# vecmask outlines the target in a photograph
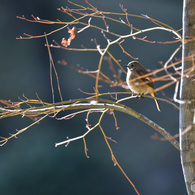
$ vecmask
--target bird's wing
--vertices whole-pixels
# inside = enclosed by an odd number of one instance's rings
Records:
[[[155,89],[155,88],[152,77],[151,76],[147,76],[147,77],[140,78],[144,81],[142,82],[147,82],[145,83],[151,87],[151,88]],[[139,70],[138,73],[141,77],[142,76],[146,74],[148,74],[148,73],[145,69],[143,70]]]

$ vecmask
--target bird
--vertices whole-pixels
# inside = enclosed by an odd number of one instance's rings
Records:
[[[153,80],[151,76],[149,76],[146,74],[150,73],[137,61],[131,61],[127,65],[123,65],[128,68],[127,69],[126,81],[128,86],[131,91],[139,95],[138,96],[138,97],[144,95],[142,94],[147,94],[149,93],[154,98],[158,111],[161,111],[160,106],[156,98],[155,98],[156,96],[154,92],[155,88]],[[143,76],[146,75],[147,75],[146,77]]]

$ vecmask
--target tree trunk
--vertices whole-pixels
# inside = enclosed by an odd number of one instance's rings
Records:
[[[193,122],[195,107],[195,78],[190,76],[184,78],[181,80],[180,97],[185,103],[180,105],[180,138],[181,160],[183,171],[185,181],[188,195],[195,195],[195,125],[194,127]],[[191,67],[195,64],[194,57],[189,61],[185,61],[185,57],[195,55],[195,41],[187,42],[189,43],[184,44],[184,40],[189,40],[195,37],[195,0],[184,0],[183,5],[183,36],[182,59],[182,72],[187,69]],[[182,135],[182,133],[189,125],[193,125],[190,131]],[[182,73],[182,75],[184,74],[186,73]],[[194,70],[193,73],[194,75]]]

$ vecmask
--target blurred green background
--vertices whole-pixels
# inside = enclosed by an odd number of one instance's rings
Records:
[[[66,149],[64,146],[54,147],[55,143],[65,140],[67,136],[70,138],[81,135],[86,131],[85,113],[67,121],[58,121],[52,118],[48,118],[19,135],[17,139],[10,140],[7,144],[0,148],[0,189],[2,195],[25,194],[31,195],[54,194],[62,195],[84,194],[88,195],[111,194],[136,194],[132,187],[117,167],[112,162],[110,153],[99,129],[95,129],[86,137],[89,159],[86,158],[82,140],[72,142]],[[59,0],[51,1],[47,0],[21,1],[8,0],[1,1],[0,10],[0,27],[1,44],[0,48],[1,68],[0,86],[1,94],[0,99],[19,101],[18,97],[22,98],[22,94],[31,99],[36,99],[36,92],[44,102],[52,102],[49,72],[49,62],[47,49],[44,45],[46,39],[16,40],[16,37],[23,36],[23,33],[38,35],[49,32],[62,26],[31,23],[15,18],[23,15],[27,18],[31,18],[31,14],[38,16],[43,19],[69,21],[70,17],[56,10],[61,6],[72,6],[66,1]],[[115,129],[113,116],[105,115],[102,126],[107,136],[111,136],[117,143],[110,143],[119,163],[135,185],[140,193],[146,195],[163,195],[186,194],[179,153],[170,143],[153,140],[149,137],[155,133],[153,129],[130,116],[116,112],[119,130]],[[64,100],[75,99],[81,97],[87,97],[77,89],[93,93],[94,80],[58,64],[57,61],[64,59],[73,66],[81,65],[84,69],[93,70],[97,69],[100,56],[97,52],[76,52],[57,49],[51,49],[58,74]],[[127,9],[128,13],[140,15],[146,14],[167,24],[179,30],[182,26],[182,0],[176,0],[114,0],[100,1],[89,0],[94,6],[103,11],[122,12],[119,6],[119,2]],[[158,61],[166,61],[179,44],[170,44],[164,45],[147,43],[138,40],[128,39],[123,44],[127,51],[135,57],[139,57],[139,61],[147,68],[152,69],[160,68]],[[123,103],[128,106],[145,115],[172,134],[178,133],[178,111],[164,102],[160,102],[162,112],[158,112],[153,100],[145,98],[140,100],[134,99]],[[77,48],[83,46],[92,48],[96,46],[90,40],[95,37],[102,48],[106,45],[106,41],[100,32],[96,30],[88,29],[82,33],[78,34],[71,46]],[[6,136],[32,123],[29,118],[16,117],[0,120],[0,136]],[[166,32],[156,31],[139,36],[142,37],[147,35],[149,40],[161,41],[172,40],[173,35]],[[128,57],[117,47],[112,47],[110,50],[116,59],[121,59],[121,65],[125,64],[132,60]],[[145,20],[130,18],[130,22],[136,27],[142,29],[155,26],[154,24]],[[48,37],[50,44],[54,38],[59,43],[62,37],[68,37],[67,28]],[[109,21],[110,30],[124,35],[129,33],[129,29],[120,27]],[[118,91],[125,91],[120,88],[110,88],[108,84],[100,83],[104,85],[99,92]],[[164,91],[167,96],[172,98],[174,90],[174,85]],[[92,125],[98,121],[98,114],[92,114],[89,118]],[[103,69],[106,74],[111,75],[107,62],[103,61]],[[92,19],[91,24],[103,26],[103,21]],[[54,80],[56,102],[60,101],[55,82]],[[75,0],[74,2],[86,5],[84,0]],[[122,79],[125,80],[125,74],[122,74]],[[157,87],[164,83],[156,83]],[[66,115],[64,111],[60,116]],[[177,57],[182,57],[180,52]],[[158,97],[162,97],[160,92]]]

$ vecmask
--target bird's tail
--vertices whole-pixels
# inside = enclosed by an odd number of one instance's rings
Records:
[[[158,111],[161,111],[160,106],[157,99],[155,97],[156,97],[155,93],[151,93],[151,96],[154,97],[155,102],[157,107]]]

